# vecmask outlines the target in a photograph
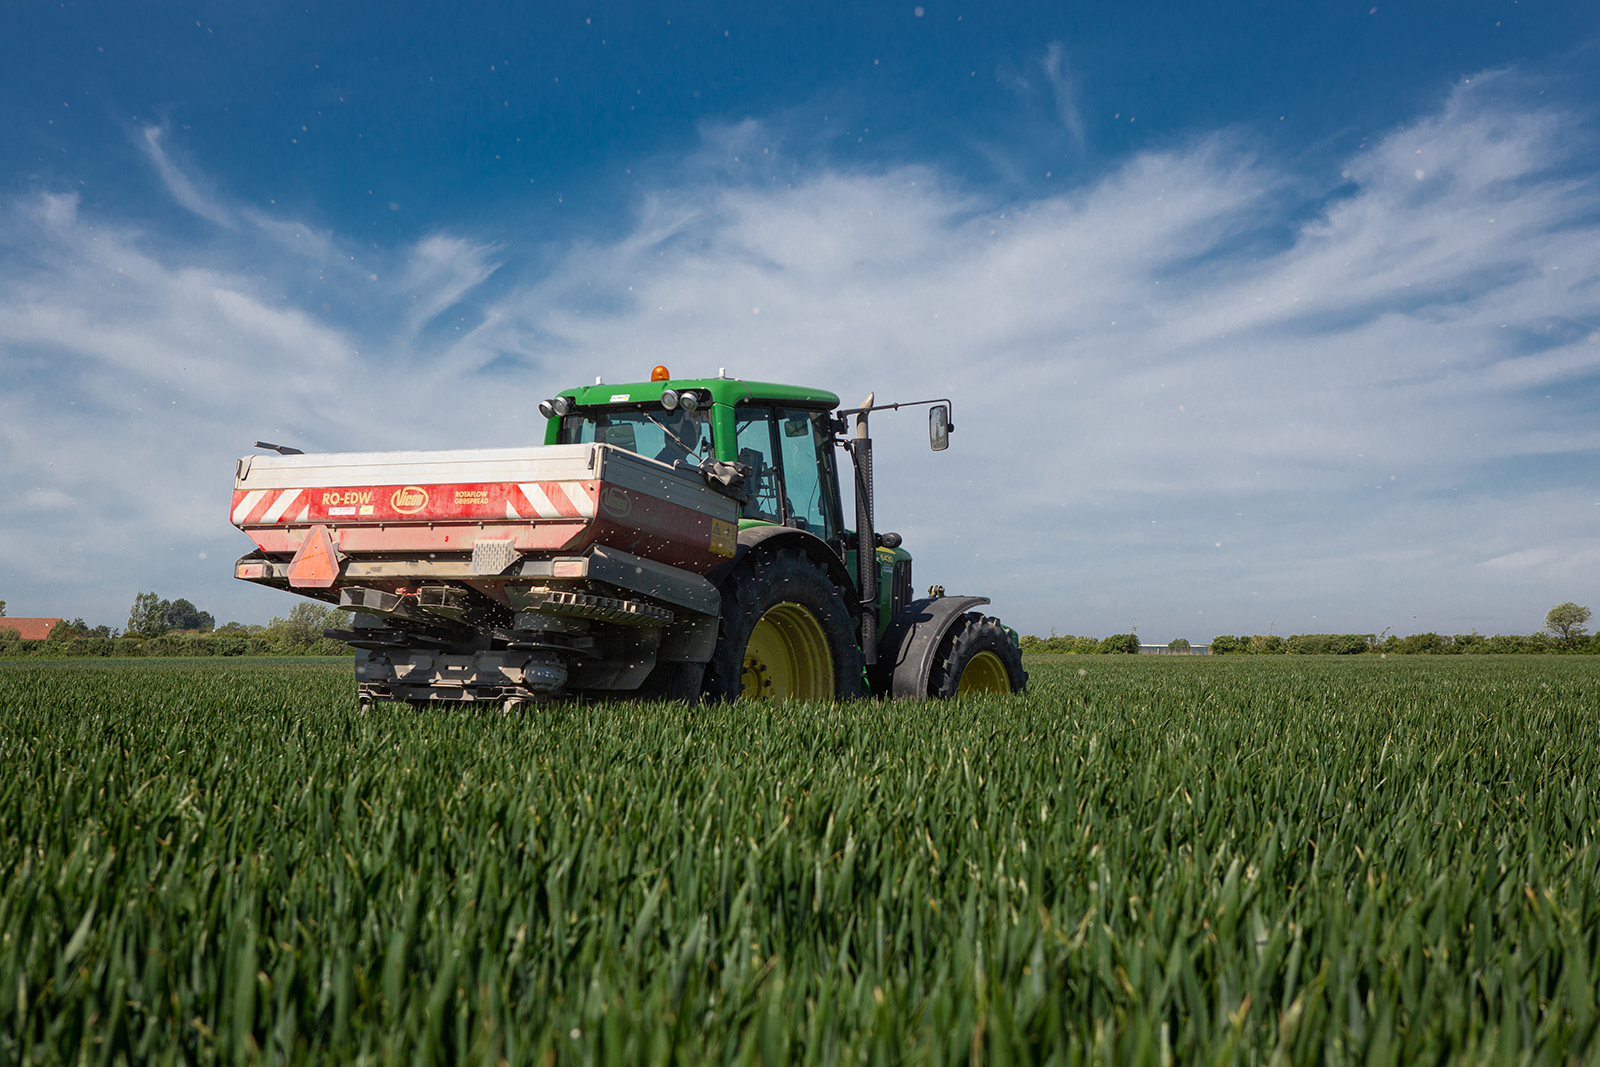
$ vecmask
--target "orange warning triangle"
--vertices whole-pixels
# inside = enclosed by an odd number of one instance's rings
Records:
[[[289,585],[294,588],[330,588],[340,575],[339,555],[337,546],[327,528],[322,524],[312,526],[300,548],[290,563],[288,570]]]

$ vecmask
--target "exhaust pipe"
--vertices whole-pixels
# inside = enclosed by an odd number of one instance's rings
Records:
[[[855,436],[851,449],[856,483],[856,517],[858,541],[858,571],[862,601],[861,640],[865,664],[870,667],[877,663],[877,584],[876,537],[873,520],[873,486],[871,441],[868,435],[868,410],[872,407],[875,394],[869,393],[856,415]]]

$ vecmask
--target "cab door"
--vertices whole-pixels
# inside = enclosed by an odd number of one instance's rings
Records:
[[[745,486],[749,495],[741,515],[743,519],[789,526],[808,531],[826,542],[843,558],[841,509],[830,414],[825,411],[740,405],[736,410],[735,427],[737,458],[752,469]]]
[[[837,482],[835,454],[829,413],[802,409],[778,409],[774,428],[777,440],[789,525],[808,530],[826,542],[842,557],[842,529],[839,487]]]

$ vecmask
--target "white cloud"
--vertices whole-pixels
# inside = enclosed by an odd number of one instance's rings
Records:
[[[1574,538],[1518,551],[1484,561],[1482,567],[1489,572],[1509,572],[1521,575],[1531,574],[1537,577],[1552,577],[1564,581],[1581,581],[1600,565],[1600,538]]]
[[[1064,46],[1059,42],[1052,42],[1048,47],[1043,64],[1047,79],[1051,84],[1057,115],[1075,145],[1081,149],[1086,138],[1085,124],[1079,103],[1079,91],[1078,82],[1066,57]]]
[[[301,221],[277,218],[253,208],[242,208],[239,213],[248,222],[254,225],[264,236],[285,248],[311,260],[327,260],[334,254],[335,237]]]
[[[1548,603],[1585,596],[1576,559],[1593,524],[1591,492],[1575,502],[1560,464],[1600,449],[1600,433],[1569,393],[1597,385],[1600,263],[1594,175],[1573,172],[1562,147],[1579,132],[1571,116],[1521,100],[1512,79],[1474,78],[1432,113],[1337,165],[1325,181],[1262,161],[1241,138],[1220,135],[1131,158],[1099,180],[1060,196],[1001,204],[925,166],[873,171],[814,168],[788,183],[738,178],[730,159],[777,139],[755,122],[711,133],[686,179],[645,196],[629,233],[557,249],[518,248],[503,235],[430,235],[390,265],[327,233],[312,256],[322,288],[366,315],[335,326],[316,297],[286,298],[308,259],[279,228],[241,251],[155,254],[132,228],[86,218],[70,197],[45,197],[19,206],[3,235],[31,264],[0,276],[0,363],[21,386],[0,398],[0,439],[32,469],[0,483],[8,495],[40,486],[70,496],[96,518],[10,587],[93,597],[79,553],[195,600],[221,616],[282,613],[257,590],[230,590],[225,566],[195,570],[200,547],[218,561],[244,546],[224,518],[231,461],[255,435],[319,448],[496,444],[536,435],[536,400],[572,382],[639,380],[658,361],[677,372],[822,384],[851,401],[953,395],[957,428],[949,453],[927,453],[921,412],[878,415],[880,514],[917,554],[918,582],[988,593],[1019,628],[1205,639],[1221,631],[1537,629]],[[0,519],[0,557],[37,549],[36,520]],[[539,258],[538,274],[483,292],[495,271]],[[1308,213],[1306,188],[1334,189],[1341,168],[1354,182]],[[1552,545],[1566,553],[1525,566],[1493,563]],[[57,463],[51,484],[33,475],[42,460]]]
[[[181,206],[212,222],[230,229],[238,224],[230,212],[213,200],[201,194],[187,174],[174,164],[162,146],[166,131],[164,127],[147,126],[140,132],[144,150],[170,194]]]
[[[76,503],[73,498],[57,489],[34,488],[27,491],[22,497],[22,510],[27,511],[46,511],[63,509],[71,507]]]
[[[412,249],[401,284],[412,293],[414,303],[405,320],[414,333],[489,277],[500,265],[489,262],[489,257],[497,250],[492,246],[482,245],[440,234],[425,238]]]

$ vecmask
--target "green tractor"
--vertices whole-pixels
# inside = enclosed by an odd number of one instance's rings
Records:
[[[272,454],[241,457],[236,472],[230,518],[257,546],[234,565],[236,578],[336,605],[352,613],[353,629],[328,632],[354,647],[360,702],[497,702],[506,709],[559,699],[844,699],[869,694],[914,699],[1022,691],[1027,681],[1014,632],[976,610],[987,598],[913,594],[911,560],[897,534],[875,531],[869,413],[878,409],[928,405],[932,448],[944,449],[952,429],[949,400],[840,408],[839,397],[825,391],[725,378],[674,380],[659,366],[649,382],[573,389],[539,404],[548,420],[544,444],[490,449],[312,454],[257,442]],[[845,528],[842,499],[853,493],[855,528]],[[840,449],[849,454],[848,486],[841,481]]]
[[[1027,680],[1015,631],[974,609],[990,602],[983,596],[947,596],[937,585],[923,598],[913,593],[912,558],[898,534],[876,530],[870,412],[927,406],[931,449],[943,451],[954,428],[949,399],[875,405],[872,394],[858,407],[841,409],[839,396],[823,390],[730,378],[672,379],[665,367],[656,367],[649,383],[572,388],[539,405],[547,422],[546,445],[607,444],[678,467],[694,469],[736,497],[739,509],[732,555],[706,575],[721,593],[717,637],[709,662],[653,674],[657,696],[711,699],[847,699],[865,694],[916,699],[1024,691]],[[854,497],[854,529],[845,526],[841,496],[848,491]],[[845,485],[837,458],[841,450],[850,456]]]

